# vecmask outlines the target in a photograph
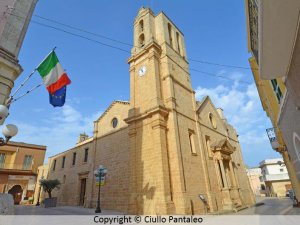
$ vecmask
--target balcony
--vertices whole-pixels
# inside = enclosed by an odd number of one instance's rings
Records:
[[[16,164],[10,164],[4,163],[6,164],[0,164],[0,171],[3,170],[13,170],[28,171],[35,171],[35,167],[32,165]]]
[[[263,180],[264,182],[269,181],[275,181],[288,180],[290,179],[287,173],[282,173],[284,174],[269,174],[263,175]]]
[[[277,139],[275,131],[275,128],[269,128],[267,129],[266,130],[267,134],[270,142],[273,149],[277,151],[279,149],[280,145]]]
[[[286,76],[290,65],[290,62],[293,51],[294,45],[296,39],[300,15],[300,0],[291,0],[287,1],[281,0],[263,0],[258,3],[259,13],[258,17],[259,31],[259,50],[260,72],[261,79],[265,79],[268,80],[281,77]]]

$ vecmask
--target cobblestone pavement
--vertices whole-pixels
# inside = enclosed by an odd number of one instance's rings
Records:
[[[291,198],[279,198],[269,197],[265,197],[263,198],[259,198],[257,199],[257,203],[265,203],[262,205],[245,209],[236,213],[238,215],[300,215],[300,208],[293,207]]]
[[[62,206],[50,208],[44,208],[40,206],[33,206],[17,205],[19,206],[15,206],[15,215],[96,215],[95,210],[96,209],[90,208],[78,207],[66,206]],[[98,215],[122,215],[123,213],[117,211],[107,210],[102,210],[102,213]]]

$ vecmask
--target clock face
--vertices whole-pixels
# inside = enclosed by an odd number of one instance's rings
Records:
[[[145,66],[141,66],[138,72],[139,74],[139,76],[141,76],[145,75],[146,71],[146,66],[144,65]]]

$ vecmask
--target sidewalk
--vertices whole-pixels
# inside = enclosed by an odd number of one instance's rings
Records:
[[[50,208],[44,208],[40,206],[32,206],[19,205],[15,206],[15,215],[121,215],[125,214],[117,211],[109,210],[102,210],[102,214],[96,214],[94,208],[75,207],[71,206],[62,206]]]
[[[300,215],[300,208],[297,208],[293,207],[292,203],[293,203],[291,199],[286,197],[282,198],[272,197],[259,197],[261,198],[257,198],[257,203],[263,203],[265,204],[256,206],[237,212],[236,215]]]

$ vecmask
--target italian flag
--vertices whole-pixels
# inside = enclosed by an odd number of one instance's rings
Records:
[[[45,85],[50,94],[53,94],[58,90],[71,83],[71,81],[63,69],[54,51],[52,51],[43,62],[39,65],[37,69],[39,73],[42,78]]]

